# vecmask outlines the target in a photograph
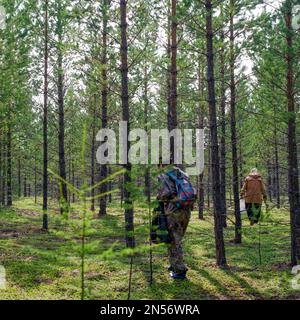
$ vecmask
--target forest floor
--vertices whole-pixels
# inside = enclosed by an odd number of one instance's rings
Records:
[[[289,216],[288,212],[273,210],[268,222],[262,222],[260,226],[251,227],[244,216],[243,245],[233,245],[234,228],[231,223],[225,231],[226,249],[229,270],[221,270],[215,266],[215,249],[212,217],[206,214],[205,221],[197,220],[197,212],[194,212],[184,241],[185,259],[189,268],[188,280],[184,281],[170,279],[166,270],[168,264],[165,247],[153,246],[153,285],[149,285],[150,272],[149,263],[149,248],[147,244],[147,233],[148,209],[138,208],[136,212],[136,242],[139,249],[133,260],[133,271],[131,291],[131,299],[182,299],[187,300],[210,299],[300,299],[300,291],[293,290],[291,284],[292,276],[289,261],[290,255]],[[49,211],[49,232],[41,232],[41,199],[35,204],[32,198],[17,200],[12,209],[0,208],[0,264],[6,268],[7,288],[0,290],[0,299],[80,299],[81,288],[80,275],[80,251],[79,220],[75,212],[69,220],[64,219],[53,206]],[[122,210],[113,205],[108,209],[108,215],[99,219],[91,219],[86,241],[85,284],[85,299],[128,299],[129,258],[124,251],[124,222]],[[261,240],[261,262],[259,256],[259,236]]]

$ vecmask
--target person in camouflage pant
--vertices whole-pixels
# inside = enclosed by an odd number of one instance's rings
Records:
[[[183,254],[182,241],[186,231],[191,215],[191,210],[179,209],[174,212],[166,212],[167,219],[168,223],[168,229],[171,240],[168,250],[170,266],[170,270],[177,274],[181,274],[186,273],[188,269],[184,263],[183,258]]]
[[[164,211],[167,218],[167,222],[170,239],[170,243],[168,248],[168,252],[170,265],[168,270],[171,271],[170,276],[176,279],[185,279],[186,273],[188,269],[184,263],[183,257],[183,253],[182,242],[184,236],[191,216],[191,208],[179,209],[175,204],[174,198],[176,198],[177,194],[175,183],[164,173],[158,176],[158,178],[160,185],[157,196],[157,200],[164,202]],[[176,170],[176,174],[183,174],[186,176],[188,175],[176,167],[172,170]]]

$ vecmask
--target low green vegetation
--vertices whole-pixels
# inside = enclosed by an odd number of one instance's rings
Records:
[[[149,249],[147,246],[147,229],[148,209],[136,208],[136,238],[138,250],[133,259],[133,272],[131,288],[131,299],[299,299],[300,291],[293,290],[291,286],[291,269],[288,263],[290,258],[289,217],[287,212],[273,210],[268,219],[259,226],[251,227],[246,219],[244,221],[242,246],[231,243],[234,235],[234,227],[230,224],[225,232],[226,246],[229,269],[223,270],[215,267],[215,248],[212,217],[206,212],[205,221],[198,221],[196,212],[194,212],[184,243],[187,264],[189,269],[187,281],[175,281],[168,278],[166,248],[159,246],[153,246],[153,283],[150,287]],[[71,223],[80,222],[74,207],[68,220],[61,217],[57,208],[52,203],[49,215],[50,219],[49,232],[40,231],[41,221],[40,202],[36,206],[32,198],[18,200],[12,209],[2,208],[0,212],[0,265],[5,266],[7,277],[7,290],[0,290],[0,299],[80,299],[81,290],[80,267],[80,238]],[[128,299],[129,259],[124,252],[124,226],[123,211],[113,204],[108,211],[108,215],[101,218],[91,220],[86,241],[85,292],[85,299]],[[259,252],[259,236],[261,240],[261,260]]]

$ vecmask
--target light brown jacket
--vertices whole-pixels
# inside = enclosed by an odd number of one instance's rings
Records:
[[[266,191],[264,183],[260,174],[250,174],[250,175],[246,177],[243,187],[240,194],[242,198],[244,198],[246,203],[253,203],[262,204],[263,200],[267,198]]]

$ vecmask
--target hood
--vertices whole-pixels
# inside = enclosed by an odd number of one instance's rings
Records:
[[[261,174],[250,174],[247,178],[247,180],[260,180],[261,178]]]

